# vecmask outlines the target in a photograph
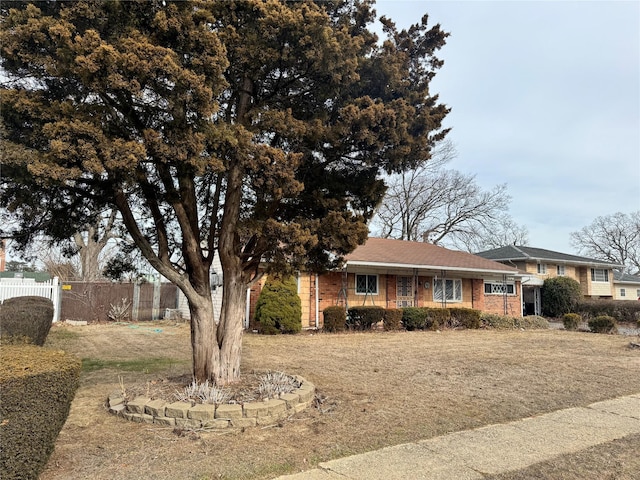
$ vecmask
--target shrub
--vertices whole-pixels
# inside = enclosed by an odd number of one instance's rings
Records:
[[[427,321],[427,312],[425,308],[415,307],[406,307],[402,309],[402,316],[401,321],[405,329],[410,331],[424,329]]]
[[[344,331],[346,327],[346,309],[342,306],[331,306],[323,309],[323,330],[329,332],[335,332]]]
[[[574,310],[577,313],[581,314],[584,319],[590,319],[599,316],[610,316],[615,318],[619,322],[623,322],[634,323],[640,319],[640,302],[636,301],[618,300],[583,300],[577,304]]]
[[[384,312],[383,323],[385,331],[393,331],[402,329],[402,317],[403,313],[402,309],[386,309]]]
[[[617,333],[617,325],[614,317],[603,315],[594,318],[588,321],[588,325],[590,330],[595,333]]]
[[[2,394],[2,401],[0,405],[0,416],[2,423],[0,430],[0,471],[4,480],[35,479],[44,468],[53,449],[58,434],[67,418],[72,400],[78,387],[81,366],[79,360],[65,352],[41,348],[33,345],[11,345],[0,348],[0,390]]]
[[[372,328],[372,326],[383,320],[384,314],[384,309],[379,306],[357,306],[353,307],[350,307],[347,312],[347,327],[356,330],[367,330]]]
[[[484,326],[497,329],[544,329],[549,328],[548,321],[544,318],[536,315],[521,317],[515,317],[482,312],[481,315],[481,322]]]
[[[47,298],[35,296],[13,297],[4,301],[0,307],[0,342],[4,344],[19,343],[19,344],[30,343],[40,346],[44,345],[52,324],[54,312],[53,303]]]
[[[579,326],[582,321],[581,315],[574,313],[565,313],[562,318],[564,327],[567,330],[577,330]]]
[[[452,326],[458,325],[468,329],[476,329],[480,328],[480,312],[481,311],[467,308],[449,308],[450,315],[451,319],[450,322]]]
[[[574,311],[582,296],[580,284],[575,280],[569,277],[562,277],[547,278],[544,282],[541,294],[541,299],[543,314],[550,317],[560,317],[564,314]]]
[[[529,315],[522,317],[512,317],[513,319],[515,328],[530,329],[549,329],[549,323],[544,317],[533,315]]]
[[[258,328],[259,333],[268,334],[291,333],[297,333],[301,331],[301,301],[297,293],[297,285],[295,279],[290,276],[282,279],[273,277],[268,278],[259,296],[254,317]]]
[[[425,308],[427,315],[426,323],[424,327],[426,329],[436,330],[440,327],[445,327],[452,326],[450,322],[451,316],[449,309],[443,308]]]

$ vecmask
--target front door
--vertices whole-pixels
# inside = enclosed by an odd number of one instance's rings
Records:
[[[398,276],[396,279],[396,283],[397,287],[396,296],[397,308],[409,307],[413,306],[413,276]]]

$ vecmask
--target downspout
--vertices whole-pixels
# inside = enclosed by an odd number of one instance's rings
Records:
[[[247,287],[246,294],[246,301],[245,322],[245,328],[248,329],[250,324],[250,309],[251,289]]]
[[[319,275],[315,273],[315,328],[318,329],[319,327]]]

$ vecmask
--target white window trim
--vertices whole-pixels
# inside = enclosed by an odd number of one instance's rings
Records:
[[[609,276],[610,278],[609,271],[606,269],[591,268],[591,278],[592,282],[599,283],[609,283]],[[605,279],[599,280],[597,278],[596,272],[597,272],[602,272],[603,274],[603,278]]]
[[[460,303],[463,301],[462,294],[463,287],[462,280],[458,278],[449,278],[441,279],[443,278],[433,279],[433,294],[432,294],[434,302],[441,302],[445,301],[447,303]],[[460,285],[459,286],[459,298],[449,299],[436,299],[436,284],[444,282],[452,281],[454,290],[454,298],[456,291],[456,284]],[[446,290],[446,282],[442,289],[444,297]]]
[[[547,266],[546,264],[538,263],[537,266],[537,273],[540,274],[547,274]]]
[[[624,288],[620,288],[620,295],[621,297],[625,297],[626,295],[626,289]]]
[[[505,284],[501,282],[494,282],[486,281],[488,282],[484,282],[485,287],[483,289],[484,294],[487,295],[504,295],[504,292],[492,291],[491,293],[487,293],[486,290],[486,285],[490,285],[492,286],[492,290],[494,290],[494,284],[496,287],[502,288],[503,285],[510,286],[514,287],[513,288],[513,293],[507,293],[508,296],[516,296],[516,288],[515,283],[511,282],[508,282]]]
[[[566,270],[565,265],[557,265],[556,269],[558,277],[559,276],[566,276]]]
[[[379,295],[379,276],[376,274],[355,274],[354,281],[355,281],[354,288],[356,295]],[[368,281],[368,277],[375,277],[375,291],[368,292],[358,292],[358,276],[363,276],[367,277],[367,289],[369,288]]]

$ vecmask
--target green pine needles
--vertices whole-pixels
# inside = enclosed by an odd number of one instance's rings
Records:
[[[268,278],[260,294],[256,307],[256,311],[254,317],[257,324],[259,333],[273,335],[275,334],[286,333],[292,334],[301,332],[301,300],[297,293],[297,283],[294,277],[290,276],[281,278],[273,277]]]

